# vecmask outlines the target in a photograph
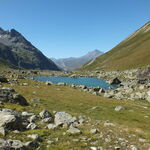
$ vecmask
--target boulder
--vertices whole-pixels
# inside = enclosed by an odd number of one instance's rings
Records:
[[[99,130],[97,129],[91,129],[90,132],[91,134],[95,134],[99,133]]]
[[[80,134],[81,132],[78,128],[72,127],[70,127],[67,131],[67,133],[74,134]]]
[[[120,111],[126,109],[122,106],[116,106],[115,109],[115,111]]]
[[[110,83],[112,85],[120,85],[121,83],[121,82],[117,77],[113,79]]]
[[[109,98],[113,98],[115,96],[115,92],[113,91],[108,91],[104,93],[104,97]]]
[[[84,85],[79,85],[79,88],[84,89],[88,88]]]
[[[0,139],[0,150],[27,150],[27,148],[23,145],[25,144],[20,141],[18,140],[13,140],[9,139],[9,140]]]
[[[68,126],[73,123],[77,120],[76,117],[73,117],[69,114],[65,112],[58,112],[55,114],[54,121],[57,126],[62,125],[67,125]]]
[[[59,86],[65,86],[67,84],[63,82],[60,82],[56,84]]]
[[[29,118],[29,122],[34,122],[39,119],[38,116],[34,115]]]
[[[52,85],[53,83],[49,81],[45,81],[47,82],[44,84],[48,85]]]
[[[39,147],[39,145],[37,141],[35,140],[27,142],[26,141],[25,145],[27,148],[28,149],[34,149]]]
[[[37,141],[38,139],[39,141],[39,137],[40,138],[38,134],[31,134],[33,135],[28,135],[28,137],[32,139]]]
[[[30,123],[29,125],[28,123],[27,129],[29,129],[33,130],[38,128],[36,124],[34,123]]]
[[[22,119],[17,112],[13,111],[9,109],[2,109],[0,112],[0,127],[4,128],[6,130],[24,130],[25,128],[25,124],[24,126],[23,121]]]
[[[144,100],[145,98],[145,93],[137,92],[136,93],[132,93],[130,96],[131,100]]]
[[[42,100],[39,98],[32,98],[31,101],[35,103],[38,103]]]
[[[48,117],[50,118],[45,118],[41,121],[44,123],[49,123],[53,122],[53,117]]]
[[[42,119],[47,118],[52,118],[52,114],[47,110],[43,110],[43,111],[39,113],[39,115]]]
[[[53,124],[48,124],[47,127],[49,129],[53,129],[57,128],[57,125]]]
[[[15,92],[15,90],[10,88],[0,88],[0,101],[4,102],[8,102],[21,105],[24,106],[28,105],[28,104],[25,98],[21,95]]]
[[[99,87],[94,87],[93,90],[95,92],[99,92],[101,88]]]

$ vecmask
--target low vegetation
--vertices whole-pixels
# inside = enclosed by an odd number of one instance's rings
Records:
[[[111,50],[104,54],[98,57],[95,61],[86,64],[79,70],[103,70],[101,69],[110,70],[123,70],[137,68],[150,65],[150,58],[149,60],[150,54],[150,22],[149,22],[146,24],[141,28],[135,32],[130,36],[120,43],[115,47]]]
[[[79,150],[82,149],[91,149],[92,146],[109,150],[113,149],[117,146],[123,147],[123,149],[130,149],[129,145],[135,145],[143,150],[147,150],[149,146],[150,132],[150,121],[149,117],[150,103],[143,101],[132,101],[109,99],[92,95],[92,94],[81,91],[78,89],[74,89],[67,86],[60,86],[54,85],[48,86],[44,83],[31,80],[27,79],[21,79],[18,84],[3,84],[0,86],[14,88],[15,90],[26,98],[30,106],[22,106],[15,104],[9,103],[5,103],[2,105],[0,105],[1,108],[8,108],[13,109],[17,111],[21,111],[34,112],[36,115],[44,109],[48,110],[52,113],[61,111],[66,112],[75,116],[85,116],[86,121],[80,128],[83,134],[77,135],[71,135],[66,133],[64,128],[51,130],[42,128],[42,129],[27,130],[23,132],[17,133],[9,132],[5,137],[1,135],[0,137],[7,139],[17,139],[23,141],[27,141],[31,139],[26,135],[33,134],[38,134],[40,137],[40,145],[39,149],[50,149],[57,150],[64,149],[62,150],[75,149]],[[121,141],[120,143],[119,138],[126,139],[128,142],[127,146],[121,146]],[[115,111],[115,106],[122,106],[126,109],[119,111]],[[92,128],[96,128],[100,133],[91,134],[90,131]],[[36,103],[30,100],[34,98],[39,98],[40,102]],[[104,126],[105,122],[111,123],[110,126]],[[49,140],[53,141],[52,144],[47,144],[48,139]],[[22,86],[22,83],[27,83],[27,86]],[[143,144],[142,140],[147,141]],[[142,138],[141,142],[138,141]],[[108,141],[110,137],[111,141]]]

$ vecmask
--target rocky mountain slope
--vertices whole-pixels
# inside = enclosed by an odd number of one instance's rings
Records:
[[[72,57],[68,58],[64,58],[60,59],[51,58],[58,66],[64,70],[73,70],[79,68],[86,63],[94,59],[102,54],[102,52],[98,50],[93,50],[95,51],[92,51],[83,56],[82,56],[78,58]]]
[[[142,27],[138,30],[136,31],[115,47],[113,49],[97,58],[96,59],[95,61],[88,63],[81,68],[81,70],[99,70],[103,69],[108,70],[123,70],[127,69],[136,68],[144,66],[150,65],[150,26],[150,22],[148,22]]]
[[[20,34],[20,33],[13,29],[10,31],[4,31],[1,27],[0,30],[0,58],[15,66],[27,69],[44,69],[55,70],[59,70],[59,68],[50,60],[45,56],[35,47]]]

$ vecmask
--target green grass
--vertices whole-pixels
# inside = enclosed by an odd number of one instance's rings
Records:
[[[113,137],[117,136],[124,137],[128,138],[129,135],[135,134],[136,136],[132,143],[138,144],[138,138],[140,137],[145,138],[149,140],[150,138],[150,118],[144,118],[144,116],[150,116],[150,104],[144,101],[124,101],[112,99],[102,98],[104,97],[95,96],[89,93],[86,93],[82,91],[68,87],[52,85],[53,86],[47,86],[43,83],[30,80],[20,80],[20,83],[26,82],[29,83],[29,86],[24,86],[16,85],[12,86],[16,91],[24,96],[28,101],[30,105],[25,107],[14,104],[7,103],[3,105],[0,105],[1,108],[9,108],[13,109],[17,111],[24,111],[33,112],[37,114],[45,108],[51,112],[56,111],[64,111],[76,116],[84,115],[91,120],[90,123],[80,127],[83,132],[81,137],[97,138],[101,142],[100,137],[96,137],[88,133],[94,124],[94,128],[99,128],[103,133],[107,135],[110,129],[113,131]],[[83,142],[79,142],[77,143],[72,141],[72,139],[77,139],[81,136],[75,136],[65,135],[64,137],[63,133],[67,129],[46,130],[48,129],[37,129],[35,130],[31,130],[19,133],[20,134],[9,133],[5,138],[19,139],[23,141],[28,141],[27,135],[35,133],[41,135],[41,149],[51,149],[62,150],[60,149],[66,150],[70,149],[74,147],[77,149],[86,149],[91,145],[85,146]],[[46,139],[53,140],[59,136],[59,141],[51,145],[50,148],[46,148]],[[117,125],[117,127],[103,127],[103,123],[107,120],[109,120]],[[118,112],[114,111],[114,108],[119,105],[124,106],[125,110]],[[30,100],[37,97],[42,101],[36,105]],[[107,148],[106,142],[102,142],[97,145],[101,145]],[[96,125],[96,119],[101,121],[100,125]],[[91,108],[97,106],[99,107],[95,110],[91,110]],[[148,109],[143,109],[144,105],[148,107]],[[4,86],[10,87],[10,85],[6,84]],[[129,110],[133,110],[133,112],[129,112]]]
[[[150,65],[150,58],[149,60],[150,54],[150,31],[144,32],[146,30],[142,28],[141,30],[140,28],[140,32],[131,38],[130,39],[126,39],[120,43],[118,45],[108,52],[98,57],[93,63],[89,65],[85,64],[80,70],[98,70],[102,69],[109,70],[123,70],[136,68],[145,66]],[[147,29],[150,28],[150,22],[147,27]]]

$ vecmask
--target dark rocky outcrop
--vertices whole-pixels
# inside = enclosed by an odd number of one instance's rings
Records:
[[[117,85],[121,84],[121,82],[117,77],[113,79],[110,84],[113,85]]]
[[[9,63],[17,67],[27,69],[40,69],[57,70],[61,70],[55,65],[56,64],[41,53],[43,52],[40,51],[35,47],[18,32],[14,29],[13,29],[10,31],[5,31],[2,29],[0,29],[0,59],[6,60]]]
[[[10,88],[1,88],[0,91],[0,101],[3,102],[8,102],[21,105],[24,106],[28,105],[27,101],[26,100],[23,96],[15,92],[15,90]]]

